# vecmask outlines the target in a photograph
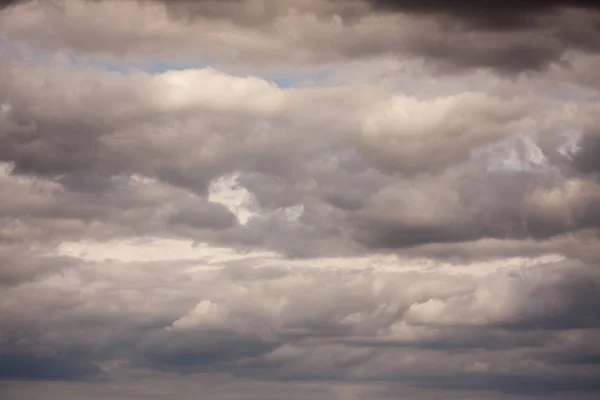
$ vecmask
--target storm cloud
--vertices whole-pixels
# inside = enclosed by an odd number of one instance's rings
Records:
[[[199,392],[211,399],[466,399],[597,398],[600,332],[600,137],[599,130],[600,8],[593,2],[306,0],[159,1],[28,0],[0,2],[0,395],[13,399],[62,398],[195,398]]]

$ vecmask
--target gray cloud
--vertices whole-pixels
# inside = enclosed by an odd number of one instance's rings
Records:
[[[509,137],[513,130],[535,127],[538,117],[525,101],[472,93],[422,100],[406,96],[391,96],[385,91],[364,91],[365,99],[343,100],[347,90],[334,88],[321,91],[283,90],[260,80],[231,77],[209,69],[160,75],[134,74],[131,80],[119,73],[85,69],[78,78],[87,82],[71,100],[57,86],[70,84],[66,77],[69,69],[58,68],[51,72],[30,68],[28,85],[16,67],[5,69],[5,101],[2,136],[4,161],[12,163],[12,175],[32,175],[51,180],[43,184],[6,177],[3,185],[31,200],[6,203],[7,210],[39,227],[35,233],[69,237],[141,234],[176,235],[231,244],[262,246],[296,255],[339,253],[358,248],[403,248],[432,242],[448,243],[485,238],[542,238],[598,226],[594,217],[598,189],[594,184],[555,176],[548,172],[514,172],[482,173],[486,161],[469,161],[470,153],[479,147]],[[220,176],[236,172],[239,184],[248,190],[263,217],[241,226],[224,206],[205,201],[209,184]],[[243,85],[248,93],[258,92],[263,100],[248,106],[240,102],[245,94],[235,97],[211,98],[185,91],[171,83],[176,77],[217,83]],[[144,97],[145,93],[160,85],[181,97],[171,102]],[[434,173],[461,162],[466,164],[453,172],[427,177],[419,173]],[[558,204],[544,205],[546,193],[558,193]],[[300,214],[291,221],[281,209],[296,207]],[[426,219],[414,219],[413,204],[420,204]],[[35,90],[59,97],[49,104]],[[333,101],[339,104],[327,114],[319,110]],[[196,196],[184,201],[186,190]],[[305,132],[312,132],[311,141],[305,140]],[[445,157],[432,157],[444,149]],[[375,100],[375,108],[364,103]],[[394,177],[404,172],[404,179]]]
[[[593,2],[531,2],[515,1],[507,4],[490,1],[475,6],[470,1],[421,3],[412,1],[337,1],[325,0],[280,2],[274,1],[148,1],[121,3],[123,14],[140,20],[147,12],[167,20],[153,32],[131,32],[124,21],[113,21],[110,30],[103,29],[99,21],[110,13],[111,1],[88,3],[81,7],[98,10],[92,14],[81,13],[79,18],[88,19],[90,24],[80,24],[72,20],[69,11],[76,3],[64,3],[61,8],[49,8],[41,14],[35,14],[36,7],[52,7],[34,2],[11,9],[15,16],[8,19],[4,30],[7,35],[49,48],[66,48],[91,54],[109,53],[134,60],[149,54],[167,55],[178,62],[187,61],[169,50],[174,45],[189,49],[187,62],[198,61],[193,49],[202,48],[206,58],[220,60],[226,65],[252,65],[263,68],[273,65],[306,65],[366,59],[383,56],[421,59],[440,73],[482,68],[509,75],[547,70],[555,65],[569,65],[568,56],[572,53],[597,54],[598,8]],[[28,8],[47,25],[30,27],[39,33],[35,36],[16,21],[23,17],[27,22]],[[245,45],[233,39],[239,35],[254,37]],[[225,35],[214,35],[214,29],[229,33]]]
[[[492,398],[529,399],[541,396],[586,400],[598,392],[596,368],[599,361],[600,168],[598,164],[598,6],[581,2],[450,2],[294,0],[290,1],[67,1],[0,2],[0,265],[0,394],[20,398],[58,397],[113,398],[193,398],[200,388],[212,399],[252,398],[353,399]]]
[[[597,173],[600,169],[600,164],[598,160],[598,156],[600,153],[600,136],[595,134],[589,134],[583,136],[579,143],[580,148],[574,155],[573,163],[578,170],[584,173]]]
[[[460,368],[482,368],[482,379],[490,379],[488,389],[499,390],[506,376],[498,372],[507,366],[527,371],[530,356],[549,361],[543,373],[558,374],[572,362],[575,349],[588,349],[596,335],[570,336],[575,329],[598,328],[597,270],[577,264],[559,263],[502,271],[479,278],[435,272],[402,272],[402,265],[396,271],[358,270],[321,271],[313,268],[257,268],[249,277],[248,265],[217,269],[188,269],[188,264],[170,264],[170,282],[162,280],[166,263],[105,264],[88,262],[50,279],[41,275],[32,282],[18,284],[5,292],[6,304],[21,302],[18,317],[7,305],[1,309],[5,338],[18,338],[20,344],[4,339],[2,347],[5,354],[13,354],[14,363],[5,378],[82,379],[98,365],[105,374],[110,372],[103,366],[114,360],[164,371],[194,372],[231,371],[240,376],[279,380],[346,379],[385,381],[401,378],[417,384],[431,377],[425,372],[442,354],[449,359],[431,372],[442,380],[461,375]],[[44,305],[28,299],[32,289],[47,299]],[[16,366],[28,361],[35,365],[26,377]],[[392,355],[412,361],[392,367],[388,358]],[[475,361],[470,353],[457,350],[479,349]],[[514,392],[528,392],[528,388],[515,384]],[[587,379],[584,373],[566,379]],[[61,286],[50,285],[57,279],[64,280]],[[500,356],[507,351],[514,352],[510,358]],[[97,285],[97,290],[87,290],[88,285]],[[51,371],[54,362],[63,366]],[[544,379],[533,373],[531,380]],[[476,378],[471,388],[479,389]],[[81,369],[82,361],[91,366]]]
[[[101,372],[92,365],[71,359],[37,357],[27,354],[22,355],[16,354],[2,354],[3,363],[0,369],[0,379],[7,380],[80,380]]]
[[[373,15],[391,15],[395,14],[417,16],[441,21],[440,31],[414,36],[410,35],[403,41],[395,41],[392,34],[381,43],[366,41],[362,47],[360,38],[356,44],[340,43],[340,52],[348,57],[368,55],[374,51],[385,53],[410,54],[437,62],[444,68],[490,68],[503,73],[515,74],[525,71],[540,71],[552,64],[560,61],[565,52],[572,49],[594,52],[598,51],[598,41],[594,39],[600,34],[597,27],[598,17],[598,6],[592,1],[558,1],[542,2],[512,1],[508,3],[494,1],[476,2],[469,1],[431,2],[369,0],[365,1],[343,1],[291,2],[284,5],[267,2],[257,4],[250,1],[215,2],[207,1],[177,1],[164,3],[176,17],[231,18],[235,21],[260,25],[268,23],[292,10],[314,14],[322,18],[340,17],[351,25]]]
[[[482,376],[474,377],[470,375],[455,375],[442,378],[438,377],[425,380],[420,386],[427,387],[485,390],[495,388],[501,392],[507,394],[529,394],[538,396],[543,395],[550,395],[558,393],[577,396],[582,392],[587,392],[596,394],[599,389],[597,382],[598,377],[594,375],[587,377],[553,376],[543,377],[544,378],[510,374],[494,375],[490,375],[483,374]],[[572,388],[576,387],[579,389],[577,394],[573,393]]]
[[[0,2],[0,7],[3,7],[1,8],[12,6],[17,4],[22,1],[18,0],[3,0],[1,1]]]
[[[392,11],[406,11],[416,13],[450,15],[465,20],[478,28],[497,29],[508,28],[518,28],[523,25],[535,24],[533,17],[540,14],[551,13],[561,9],[572,7],[593,10],[598,8],[597,3],[590,1],[571,1],[567,0],[545,1],[525,1],[517,0],[505,2],[500,2],[493,0],[478,2],[467,0],[461,0],[448,2],[436,1],[426,3],[407,0],[367,0],[377,9]]]

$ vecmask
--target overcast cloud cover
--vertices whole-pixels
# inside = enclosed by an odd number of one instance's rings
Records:
[[[600,390],[600,5],[586,1],[180,0],[0,0],[0,398],[5,399],[177,399],[246,400],[599,399]]]

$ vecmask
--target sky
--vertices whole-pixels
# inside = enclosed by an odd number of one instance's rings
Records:
[[[123,400],[170,399],[249,400],[456,400],[599,399],[600,390],[600,4],[586,1],[448,0],[26,0],[0,2],[0,398],[7,400]]]

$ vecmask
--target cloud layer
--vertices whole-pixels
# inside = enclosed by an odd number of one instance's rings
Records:
[[[10,398],[186,398],[205,389],[214,399],[281,398],[324,399],[527,398],[592,399],[599,393],[600,281],[599,271],[600,187],[599,85],[600,13],[596,4],[584,2],[432,2],[357,0],[132,1],[0,1],[0,295],[0,390]]]

